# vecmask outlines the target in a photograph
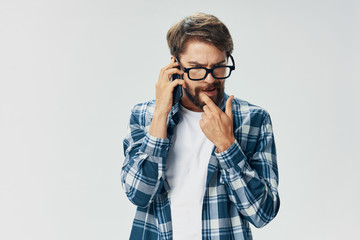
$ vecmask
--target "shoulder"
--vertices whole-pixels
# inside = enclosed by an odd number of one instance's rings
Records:
[[[140,103],[139,103],[132,107],[131,112],[130,122],[132,123],[136,123],[142,125],[146,125],[146,122],[151,121],[154,112],[155,106],[155,100],[152,100]]]
[[[132,113],[137,115],[146,114],[153,114],[155,107],[155,100],[151,100],[141,103],[139,103],[132,107],[131,111]]]
[[[239,118],[244,122],[242,123],[247,122],[251,123],[252,126],[261,125],[265,120],[270,118],[268,111],[261,107],[257,105],[251,103],[245,100],[238,98],[234,98],[233,101],[233,112],[234,118]]]

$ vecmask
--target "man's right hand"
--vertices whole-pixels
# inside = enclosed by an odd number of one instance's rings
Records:
[[[180,79],[176,79],[171,82],[169,80],[172,74],[176,74],[183,75],[184,73],[182,70],[178,69],[179,63],[175,62],[175,58],[172,56],[171,62],[167,65],[161,69],[157,83],[155,84],[156,90],[156,101],[154,114],[152,122],[150,128],[149,132],[152,136],[162,138],[166,138],[167,127],[166,125],[167,117],[172,107],[173,98],[173,94],[174,88],[178,85],[184,86],[184,80]]]
[[[157,83],[155,84],[156,90],[156,100],[155,113],[165,115],[167,116],[171,110],[172,106],[173,94],[174,88],[178,85],[183,85],[185,80],[177,79],[171,82],[169,80],[172,74],[177,74],[181,75],[185,73],[182,70],[178,69],[179,63],[175,62],[175,58],[172,57],[171,62],[167,65],[161,69]]]

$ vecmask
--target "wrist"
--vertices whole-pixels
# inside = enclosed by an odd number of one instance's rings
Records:
[[[168,113],[154,112],[152,120],[150,127],[149,132],[152,136],[160,138],[166,138],[167,136],[167,117]]]
[[[235,138],[233,137],[231,138],[230,138],[217,145],[216,146],[216,152],[221,153],[219,152],[224,152],[226,150],[235,142]]]
[[[154,113],[153,114],[153,119],[162,120],[167,120],[167,119],[169,112],[165,111],[160,111],[155,109]]]
[[[156,105],[154,111],[153,116],[157,118],[167,118],[167,117],[171,110],[171,108],[169,109],[158,107]]]

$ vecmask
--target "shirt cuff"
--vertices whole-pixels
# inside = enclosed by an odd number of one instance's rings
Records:
[[[140,149],[142,152],[147,154],[151,156],[162,157],[166,157],[168,153],[168,151],[170,147],[170,140],[166,138],[158,138],[153,136],[148,133],[147,133],[143,141],[142,145]]]
[[[226,150],[222,152],[219,153],[215,152],[215,154],[219,162],[221,168],[224,169],[228,169],[233,167],[237,165],[242,169],[244,167],[245,163],[246,157],[236,139],[233,144]]]

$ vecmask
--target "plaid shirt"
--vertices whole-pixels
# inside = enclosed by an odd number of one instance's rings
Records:
[[[202,239],[223,240],[229,240],[252,239],[249,222],[256,227],[262,227],[271,221],[276,215],[279,209],[280,202],[278,192],[278,173],[275,146],[270,116],[266,111],[245,101],[234,98],[233,103],[233,119],[235,142],[225,151],[218,154],[215,150],[215,146],[209,161],[206,186],[202,210]],[[151,123],[155,105],[155,100],[134,106],[130,119],[128,136],[124,139],[124,149],[125,159],[121,174],[122,184],[130,201],[136,205],[137,209],[130,237],[131,240],[172,240],[172,228],[170,202],[168,196],[169,186],[165,178],[167,154],[171,145],[175,127],[181,119],[178,104],[173,107],[168,117],[167,126],[167,139],[152,137],[148,132]],[[224,111],[227,94],[219,107]]]

